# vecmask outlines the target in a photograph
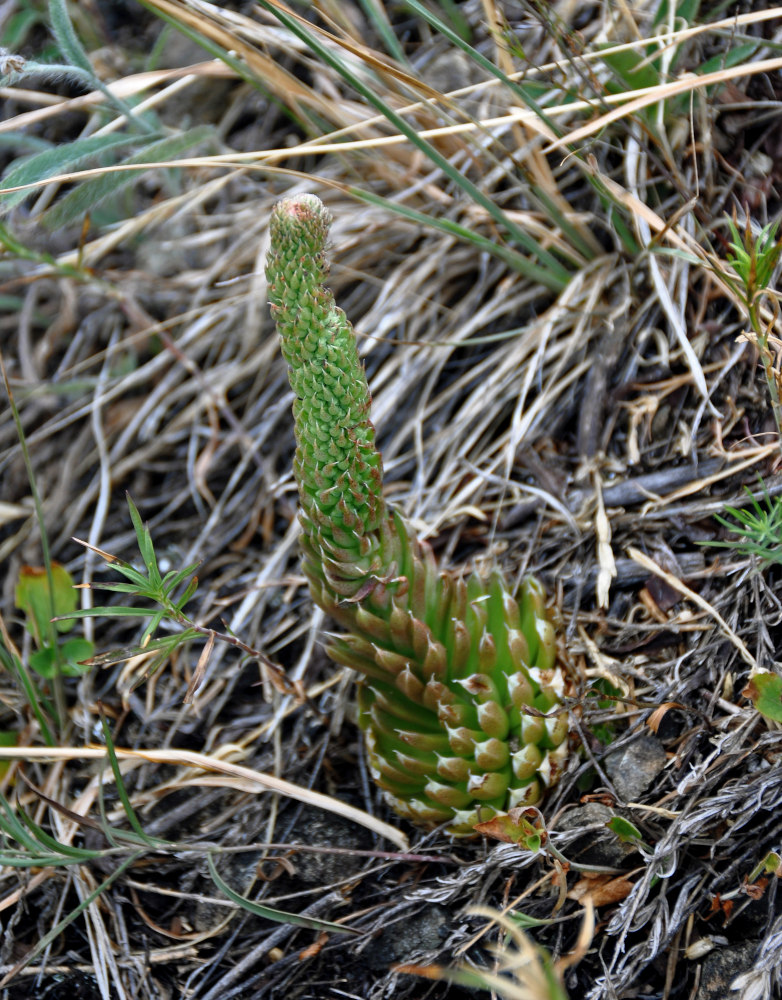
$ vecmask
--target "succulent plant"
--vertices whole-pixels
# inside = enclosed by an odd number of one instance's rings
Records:
[[[557,778],[567,751],[568,715],[562,710],[563,674],[557,664],[556,636],[539,583],[529,577],[514,597],[498,571],[485,581],[475,574],[467,579],[439,570],[429,546],[419,541],[401,516],[384,503],[382,462],[370,417],[371,398],[352,327],[324,285],[328,270],[325,249],[331,218],[324,205],[312,194],[278,202],[271,219],[271,247],[267,264],[270,301],[295,397],[293,407],[297,445],[294,470],[299,492],[303,563],[313,600],[345,630],[345,635],[330,639],[327,650],[333,660],[360,672],[359,711],[373,777],[397,812],[426,826],[449,822],[452,834],[471,835],[475,824],[513,806],[533,804]]]

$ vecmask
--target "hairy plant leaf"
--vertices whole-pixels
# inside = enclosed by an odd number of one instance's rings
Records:
[[[120,135],[105,135],[82,138],[63,145],[59,145],[26,158],[10,169],[4,176],[2,182],[2,189],[43,182],[53,176],[76,170],[93,161],[97,156],[150,141],[147,137]],[[4,192],[0,189],[0,210],[4,213],[21,202],[32,193],[31,189]]]
[[[67,225],[81,217],[111,195],[115,195],[137,181],[140,171],[119,169],[83,182],[69,192],[41,217],[46,228],[55,229]],[[142,166],[153,163],[168,162],[187,150],[211,137],[214,133],[210,126],[199,126],[179,134],[151,142],[138,152],[122,161],[119,167]],[[170,166],[175,167],[177,162],[171,162]]]

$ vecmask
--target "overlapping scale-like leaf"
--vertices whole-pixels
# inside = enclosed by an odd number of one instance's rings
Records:
[[[360,672],[359,707],[372,775],[398,813],[423,824],[448,823],[453,834],[470,835],[476,823],[501,810],[537,802],[546,787],[556,781],[566,753],[568,729],[566,713],[561,709],[564,681],[557,663],[556,637],[540,585],[530,577],[514,597],[499,572],[486,581],[475,575],[466,580],[439,571],[429,547],[418,541],[398,514],[387,510],[383,495],[382,465],[370,416],[370,395],[352,327],[324,285],[328,269],[324,251],[331,217],[316,196],[305,195],[279,203],[273,212],[268,263],[269,296],[295,396],[294,413],[297,447],[294,470],[300,494],[303,564],[313,598],[347,633],[327,642],[331,658]]]

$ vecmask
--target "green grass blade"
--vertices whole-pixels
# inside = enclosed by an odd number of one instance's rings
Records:
[[[53,619],[55,621],[77,619],[91,617],[148,617],[158,614],[157,610],[151,608],[129,607],[119,605],[115,606],[95,607],[92,608],[76,610],[64,616]]]
[[[133,808],[125,787],[110,731],[104,715],[101,713],[101,725],[117,792],[129,823],[142,842],[149,846],[158,846],[161,842],[149,837],[144,830]]]
[[[531,96],[528,90],[508,78],[501,69],[470,45],[451,28],[416,0],[405,0],[405,6],[445,37],[449,41],[468,55],[471,60],[500,81],[528,108],[559,138],[563,134],[553,120],[548,117],[543,109]]]
[[[20,810],[19,814],[22,820],[42,846],[49,848],[56,855],[60,855],[74,863],[92,860],[100,857],[105,853],[101,851],[75,847],[59,841],[36,824],[24,811]]]
[[[156,586],[162,582],[160,575],[154,547],[148,527],[144,524],[139,511],[129,495],[126,496],[127,502],[140,553],[150,579]]]
[[[432,217],[408,207],[362,189],[346,185],[346,190],[358,200],[381,207],[421,225],[456,237],[471,243],[477,248],[503,261],[514,270],[553,290],[557,290],[551,283],[549,273],[512,248],[495,242],[448,219]]]
[[[36,855],[40,853],[40,844],[20,820],[6,797],[0,794],[0,828],[5,834],[32,854]]]
[[[11,410],[32,495],[40,537],[43,563],[46,571],[51,612],[50,619],[54,619],[56,612],[54,601],[55,588],[53,579],[51,554],[40,495],[38,491],[30,453],[20,415],[13,396],[3,360],[0,353],[0,370]],[[49,625],[48,643],[54,651],[57,668],[54,679],[54,690],[58,724],[62,724],[66,717],[66,708],[60,673],[63,663],[57,640],[55,624],[50,620]]]
[[[222,879],[217,870],[213,858],[211,851],[207,856],[208,867],[210,875],[218,888],[228,898],[246,911],[276,922],[291,924],[327,932],[347,934],[355,934],[360,933],[352,928],[331,922],[275,909],[250,901],[235,891]]]
[[[520,245],[538,259],[546,279],[543,283],[553,291],[561,291],[568,283],[570,274],[563,264],[551,253],[542,247],[521,228],[507,216],[495,202],[456,168],[425,139],[354,74],[311,32],[269,0],[257,0],[261,5],[275,16],[279,21],[302,41],[324,62],[330,66],[368,102],[374,107],[402,134],[470,198],[477,204]]]
[[[57,741],[52,730],[43,705],[45,701],[40,694],[26,666],[16,655],[0,646],[0,663],[14,675],[22,688],[28,703],[39,726],[45,743],[50,747],[57,746]]]
[[[47,932],[13,969],[3,981],[4,983],[9,976],[16,974],[31,962],[39,955],[79,916],[134,863],[146,852],[140,851],[135,853],[124,861],[62,920]]]
[[[359,0],[360,5],[364,11],[368,19],[379,34],[388,53],[402,66],[409,66],[409,62],[399,41],[389,21],[385,6],[378,0]]]

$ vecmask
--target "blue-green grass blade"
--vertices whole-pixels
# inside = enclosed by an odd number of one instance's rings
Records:
[[[257,0],[261,5],[272,13],[287,28],[301,40],[324,62],[331,67],[355,90],[380,113],[473,201],[484,209],[490,217],[508,233],[512,239],[539,260],[542,278],[537,279],[551,290],[557,292],[566,286],[571,276],[569,271],[553,254],[542,247],[520,227],[508,217],[495,202],[455,167],[399,115],[395,112],[352,72],[325,46],[307,29],[283,10],[272,0]]]
[[[360,201],[383,208],[422,226],[454,236],[461,240],[472,243],[475,247],[503,261],[511,268],[533,281],[553,289],[549,280],[551,275],[532,261],[511,247],[499,244],[446,218],[433,217],[360,188],[345,185],[344,190]]]
[[[249,900],[234,890],[222,879],[217,870],[214,862],[212,852],[206,856],[210,875],[218,888],[226,897],[246,911],[273,921],[300,926],[331,933],[354,934],[360,933],[353,928],[328,921],[292,913],[261,905]]]
[[[117,792],[124,811],[132,828],[143,843],[149,846],[158,845],[162,843],[146,834],[133,808],[125,787],[110,731],[104,715],[101,715],[101,722],[104,738]]]

